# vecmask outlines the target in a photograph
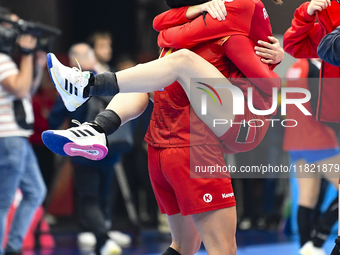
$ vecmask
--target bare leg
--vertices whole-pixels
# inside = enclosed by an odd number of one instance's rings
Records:
[[[191,216],[183,216],[180,214],[175,214],[177,215],[167,216],[172,236],[172,242],[170,246],[172,248],[179,252],[182,255],[192,255],[196,253],[199,249],[201,244],[201,239],[199,233]]]
[[[192,216],[199,232],[201,236],[206,249],[209,255],[218,255],[222,254],[227,255],[235,255],[237,250],[235,232],[236,234],[236,223],[237,219],[236,212],[236,207],[229,207],[231,208],[226,208],[193,215]]]
[[[299,187],[299,198],[298,205],[313,209],[316,205],[319,193],[320,185],[320,178],[316,177],[317,178],[300,178],[298,179]]]
[[[106,108],[114,111],[118,114],[121,119],[121,123],[122,125],[128,121],[133,119],[136,118],[143,113],[148,104],[149,98],[149,97],[148,93],[119,93],[114,97]]]
[[[223,106],[214,104],[213,102],[208,100],[208,105],[209,113],[206,115],[201,115],[201,96],[203,92],[197,89],[190,91],[190,82],[191,78],[199,79],[208,78],[221,78],[225,84],[229,82],[215,67],[196,54],[187,50],[180,50],[166,57],[130,68],[116,73],[119,88],[121,93],[138,92],[152,92],[163,88],[177,81],[181,84],[189,99],[192,107],[195,112],[201,119],[218,137],[223,135],[230,127],[230,121],[234,119],[232,112],[232,95],[230,91],[226,89],[218,91],[223,101]],[[226,125],[218,125],[218,127],[213,126],[213,119],[225,119],[229,121]]]

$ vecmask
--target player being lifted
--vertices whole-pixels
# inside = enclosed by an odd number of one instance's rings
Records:
[[[180,254],[194,254],[199,248],[202,239],[208,254],[236,254],[235,232],[236,228],[236,210],[230,178],[190,178],[190,162],[199,165],[225,165],[221,144],[228,153],[253,149],[262,139],[269,126],[252,129],[248,126],[240,132],[243,125],[231,126],[227,124],[215,129],[209,122],[214,118],[222,118],[237,121],[264,117],[253,115],[245,105],[245,115],[234,116],[232,109],[232,93],[228,90],[218,91],[224,106],[209,105],[210,114],[200,119],[194,114],[190,114],[190,106],[196,112],[200,110],[200,102],[194,98],[201,98],[201,90],[197,89],[190,91],[190,78],[230,78],[245,93],[248,87],[253,87],[254,106],[259,109],[269,109],[272,103],[271,88],[280,86],[280,80],[272,70],[276,66],[263,63],[260,57],[254,53],[255,43],[260,40],[265,41],[272,35],[269,21],[261,1],[241,0],[223,3],[222,13],[228,7],[228,18],[219,23],[207,14],[205,21],[201,16],[189,23],[186,15],[195,12],[195,6],[176,9],[179,13],[170,12],[164,15],[177,16],[179,20],[170,20],[174,22],[183,22],[184,32],[179,39],[185,39],[189,43],[196,40],[191,52],[187,50],[180,50],[168,55],[171,50],[164,50],[162,55],[166,57],[116,73],[107,73],[97,76],[61,65],[52,53],[48,57],[49,72],[56,87],[69,110],[73,110],[95,95],[116,95],[106,110],[99,114],[93,122],[63,131],[46,131],[43,136],[45,144],[53,151],[62,155],[79,155],[94,159],[103,158],[107,152],[106,136],[114,132],[120,125],[142,113],[146,106],[150,96],[154,101],[154,108],[146,138],[149,145],[149,171],[152,184],[161,212],[167,215],[173,239],[171,246],[163,255]],[[242,79],[242,78],[273,78],[261,83]],[[218,7],[220,1],[213,0],[205,5]],[[166,40],[165,33],[160,40],[161,46]],[[165,32],[172,32],[172,22]],[[202,36],[196,38],[198,31],[202,32]],[[168,23],[164,18],[162,24]],[[214,63],[215,67],[205,60]],[[192,30],[197,34],[191,35]],[[242,51],[238,50],[241,44]]]

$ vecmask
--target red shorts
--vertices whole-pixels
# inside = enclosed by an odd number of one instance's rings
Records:
[[[149,169],[151,182],[161,213],[171,215],[180,213],[184,216],[214,210],[235,206],[236,204],[230,178],[190,178],[190,163],[196,160],[196,165],[220,164],[225,166],[222,148],[218,145],[207,145],[187,147],[171,148],[156,148],[149,145],[148,149]]]
[[[236,153],[249,151],[255,148],[263,139],[269,127],[270,123],[271,116],[266,115],[264,116],[260,115],[256,115],[250,112],[247,105],[245,105],[245,115],[236,115],[231,128],[223,135],[219,138],[222,144],[223,149],[224,153],[228,154],[232,154]],[[243,121],[244,124],[239,124]]]

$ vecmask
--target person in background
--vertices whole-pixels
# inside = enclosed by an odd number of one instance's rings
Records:
[[[27,138],[32,134],[32,127],[34,120],[31,101],[30,100],[32,90],[35,90],[35,85],[41,83],[37,81],[33,81],[34,65],[34,51],[37,43],[37,39],[30,35],[23,35],[18,38],[17,42],[21,51],[21,60],[18,68],[9,55],[0,52],[0,102],[1,106],[0,113],[0,152],[2,156],[0,160],[0,255],[16,255],[21,254],[22,243],[36,209],[39,207],[45,198],[46,190],[43,179],[41,175],[37,160],[32,148]],[[16,211],[10,230],[7,245],[3,251],[3,244],[5,228],[6,216],[13,200],[17,189],[21,190],[23,197]],[[19,17],[12,13],[8,13],[8,17],[13,21],[18,21]],[[39,70],[45,67],[45,63],[37,65]]]
[[[337,164],[340,159],[340,153],[335,125],[328,126],[324,123],[316,121],[315,117],[317,105],[318,94],[319,76],[321,64],[320,59],[300,59],[294,63],[287,73],[287,87],[297,87],[306,89],[311,92],[311,101],[303,105],[314,115],[307,116],[300,112],[298,108],[292,105],[288,105],[287,112],[287,119],[294,119],[299,123],[294,129],[286,128],[284,138],[284,150],[289,152],[291,163],[299,169],[304,168],[309,164],[311,168],[314,166],[322,166],[325,164]],[[314,173],[302,173],[297,171],[298,195],[298,201],[297,220],[300,238],[300,255],[317,254],[326,254],[322,247],[337,219],[338,211],[338,202],[336,197],[326,211],[319,218],[316,225],[314,220],[317,213],[316,208],[320,190],[321,181],[321,177],[325,178],[337,188],[337,179],[334,174],[327,172],[322,174]],[[297,98],[298,94],[290,95],[291,98]],[[315,230],[315,233],[311,233]]]
[[[97,60],[96,69],[98,73],[101,73],[109,71],[113,71],[109,64],[112,58],[112,37],[110,33],[108,32],[95,32],[89,37],[88,41],[90,45],[93,49]]]
[[[338,26],[335,30],[325,36],[321,41],[318,47],[317,52],[320,58],[329,63],[335,66],[340,66],[340,26]]]
[[[78,243],[90,243],[95,244],[96,255],[121,254],[122,250],[118,243],[123,246],[127,246],[132,242],[129,236],[121,233],[109,234],[111,214],[110,202],[111,198],[111,185],[114,174],[114,169],[113,165],[120,159],[120,155],[114,152],[109,154],[106,158],[100,161],[93,161],[78,157],[72,158],[72,164],[74,171],[78,209],[78,220],[81,227],[90,233],[85,232],[80,234],[78,238]],[[93,111],[90,104],[86,104],[70,114],[65,107],[60,97],[58,97],[51,111],[49,118],[50,127],[56,128],[61,126],[66,118],[70,120],[75,119],[86,122],[90,111]],[[68,54],[69,60],[71,66],[78,66],[77,60],[84,70],[90,70],[96,72],[97,61],[93,51],[89,45],[84,43],[78,43],[71,47]],[[107,106],[98,104],[99,109],[94,109],[99,113],[101,106],[103,110]],[[96,239],[93,241],[93,233]]]
[[[326,34],[330,33],[340,25],[340,17],[338,14],[340,10],[340,5],[338,1],[322,0],[311,0],[304,3],[296,9],[291,26],[284,35],[283,45],[286,52],[296,58],[318,58],[318,47]],[[320,91],[316,116],[318,120],[328,122],[340,122],[340,104],[338,99],[340,91],[339,81],[340,73],[340,68],[331,64],[326,61],[322,61],[321,65],[319,91]],[[340,228],[338,228],[338,236],[335,241],[335,246],[332,252],[332,255],[340,255]],[[323,55],[320,49],[319,52]]]

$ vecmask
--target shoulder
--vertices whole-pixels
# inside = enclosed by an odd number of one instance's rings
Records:
[[[9,55],[2,53],[0,53],[0,63],[5,62],[13,62],[14,63],[12,59]]]
[[[254,9],[257,4],[257,2],[259,2],[263,3],[259,0],[225,0],[225,6],[228,8],[234,8],[238,10],[249,10],[247,11]]]

